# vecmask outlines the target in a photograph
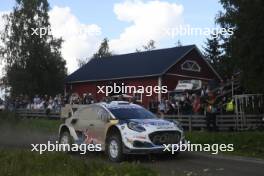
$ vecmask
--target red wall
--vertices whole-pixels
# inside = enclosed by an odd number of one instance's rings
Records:
[[[208,65],[206,62],[199,54],[196,50],[192,50],[192,51],[187,54],[187,55],[168,70],[167,73],[177,74],[191,77],[197,77],[201,79],[202,81],[205,77],[205,81],[207,79],[214,79],[218,81],[220,81],[216,74],[213,71]],[[197,62],[201,68],[201,70],[200,72],[196,72],[183,70],[181,69],[181,65],[187,60],[193,60]],[[193,79],[195,78],[191,78]]]
[[[182,59],[169,69],[162,79],[162,84],[166,85],[168,86],[168,90],[170,91],[174,90],[178,82],[178,80],[184,80],[197,79],[202,80],[202,82],[206,84],[210,80],[215,80],[220,81],[216,74],[213,71],[208,65],[204,59],[199,55],[196,50],[193,50],[189,53]],[[200,72],[196,72],[183,70],[181,69],[181,65],[187,60],[192,60],[197,62],[201,68],[201,70]]]
[[[124,85],[129,86],[142,86],[146,87],[147,86],[151,86],[153,87],[158,85],[158,78],[156,77],[152,77],[148,78],[140,78],[132,79],[116,80],[106,81],[90,82],[78,83],[74,83],[71,85],[67,85],[67,92],[76,93],[77,93],[80,95],[82,95],[84,93],[92,93],[92,94],[96,100],[96,101],[100,101],[102,98],[106,96],[105,94],[101,93],[96,93],[100,90],[96,87],[99,86],[105,86],[110,85],[110,82],[118,84],[124,83]],[[148,104],[148,103],[152,96],[153,97],[157,97],[158,95],[154,93],[153,94],[151,97],[146,95],[148,94],[146,93],[145,92],[142,96],[142,101],[143,99],[142,106],[143,104],[146,108]],[[131,95],[133,94],[129,94],[127,95]]]
[[[217,75],[213,71],[201,57],[196,50],[193,50],[168,70],[167,73],[162,76],[162,85],[168,86],[168,91],[174,90],[179,80],[198,79],[198,78],[204,82],[208,82],[208,80],[213,79],[220,81]],[[84,93],[92,93],[95,99],[99,101],[107,95],[101,93],[97,93],[98,89],[97,86],[105,86],[110,85],[110,82],[119,84],[123,83],[127,86],[151,86],[153,87],[158,85],[158,77],[149,77],[147,78],[121,79],[118,80],[89,82],[79,83],[72,83],[72,85],[66,85],[67,92],[75,93],[79,93],[80,96]],[[180,65],[188,59],[196,61],[201,67],[201,71],[197,72],[182,70]],[[142,103],[146,108],[148,105],[148,103],[151,98],[157,99],[158,95],[153,93],[152,97],[146,96],[146,92],[142,97],[143,101]],[[168,96],[163,94],[163,98]],[[175,75],[168,75],[173,74]]]

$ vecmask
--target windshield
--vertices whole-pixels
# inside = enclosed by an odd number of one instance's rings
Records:
[[[147,110],[143,108],[128,107],[124,108],[125,107],[121,107],[119,108],[109,108],[109,109],[114,116],[118,119],[122,120],[127,119],[150,119],[157,118],[154,114]]]

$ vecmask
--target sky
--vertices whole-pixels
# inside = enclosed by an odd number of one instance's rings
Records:
[[[157,49],[175,47],[179,39],[183,45],[195,44],[201,49],[208,35],[201,34],[199,35],[194,34],[190,35],[183,34],[181,35],[175,35],[175,29],[188,26],[201,29],[208,28],[212,29],[217,27],[215,24],[215,17],[222,8],[217,0],[205,0],[201,1],[193,0],[70,0],[49,0],[50,6],[51,7],[49,12],[52,34],[56,37],[62,37],[64,40],[61,51],[63,57],[66,61],[69,75],[78,68],[77,59],[89,58],[96,52],[103,38],[107,37],[109,40],[110,50],[115,54],[119,54],[135,52],[136,49],[142,49],[142,45],[144,45],[150,40],[154,40]],[[15,2],[14,0],[1,0],[0,7],[0,15],[11,12]],[[3,29],[4,21],[0,17],[0,30]],[[0,69],[4,66],[2,62]]]

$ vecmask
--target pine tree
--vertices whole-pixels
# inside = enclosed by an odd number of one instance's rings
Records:
[[[112,56],[112,52],[110,52],[109,48],[109,44],[108,44],[109,42],[107,38],[104,38],[100,46],[98,51],[93,55],[93,58],[100,58],[105,57]]]
[[[234,32],[233,35],[225,37],[224,44],[224,48],[225,56],[231,59],[233,63],[238,68],[234,68],[241,73],[242,83],[245,88],[253,92],[264,92],[264,53],[263,47],[264,45],[264,35],[263,31],[264,27],[264,5],[263,1],[259,0],[246,1],[238,0],[219,0],[225,10],[218,14],[217,23],[223,28],[229,29],[232,28]]]
[[[221,56],[222,52],[221,51],[220,40],[219,36],[212,34],[211,37],[206,39],[205,45],[207,45],[203,48],[204,50],[204,54],[209,63],[215,68],[215,70],[219,72],[220,71],[221,63]]]
[[[155,41],[154,40],[150,40],[147,44],[148,45],[144,45],[142,46],[145,51],[150,51],[155,49],[156,48],[155,45]]]
[[[146,45],[142,45],[142,47],[144,51],[150,51],[155,49],[156,48],[155,43],[155,41],[153,40],[149,40],[147,44]],[[140,49],[136,49],[136,52],[142,52],[142,50]]]

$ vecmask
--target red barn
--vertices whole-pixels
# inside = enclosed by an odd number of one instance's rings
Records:
[[[183,46],[171,48],[126,54],[96,59],[92,59],[85,65],[67,77],[65,81],[65,88],[66,92],[82,94],[85,93],[91,93],[98,102],[107,95],[99,91],[98,86],[102,86],[113,85],[114,82],[118,85],[133,86],[160,86],[167,86],[168,91],[174,90],[179,80],[184,80],[191,79],[200,80],[205,83],[209,82],[211,80],[219,81],[221,78],[217,73],[205,59],[199,50],[195,45],[190,45],[186,46]],[[137,92],[138,100],[146,107],[151,98],[156,98],[160,99],[165,94],[159,93],[155,93],[150,96],[146,93],[140,93],[139,97]],[[133,95],[133,93],[129,95]]]

